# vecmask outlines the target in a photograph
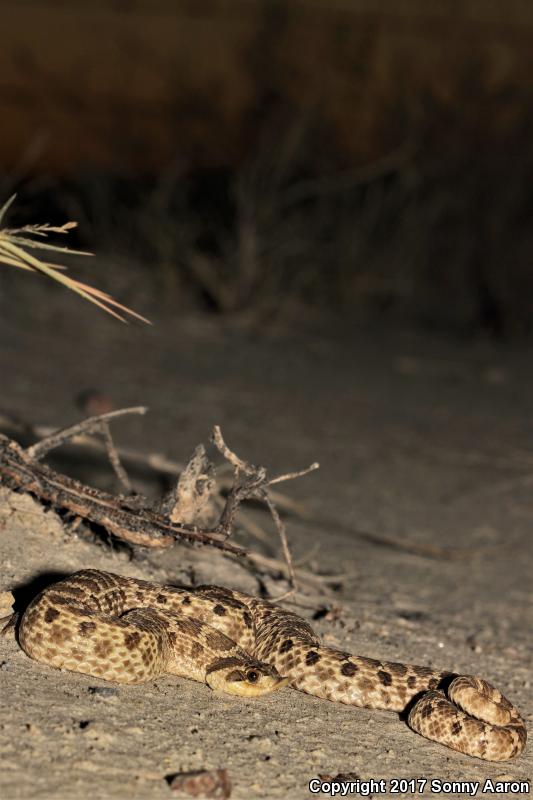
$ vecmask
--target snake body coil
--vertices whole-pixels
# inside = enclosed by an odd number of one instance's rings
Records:
[[[373,660],[321,645],[310,625],[298,615],[261,599],[222,587],[206,586],[191,590],[169,587],[88,568],[48,588],[29,604],[19,626],[19,643],[30,657],[49,665],[121,683],[139,684],[166,673],[205,682],[213,689],[243,696],[257,696],[290,684],[293,688],[322,698],[351,705],[407,712],[409,726],[425,737],[466,754],[491,761],[504,761],[519,754],[526,744],[526,727],[518,711],[499,691],[480,678],[436,671],[427,667]]]

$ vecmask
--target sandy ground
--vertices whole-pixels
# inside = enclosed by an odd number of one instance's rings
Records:
[[[78,392],[93,387],[108,393],[117,407],[144,404],[151,408],[146,418],[131,418],[114,426],[118,443],[184,460],[217,422],[234,450],[275,473],[321,461],[321,470],[285,488],[312,513],[311,523],[289,516],[287,523],[295,559],[322,573],[339,573],[337,592],[306,587],[292,607],[310,618],[322,608],[336,607],[337,613],[315,621],[324,640],[363,655],[479,674],[499,686],[531,722],[531,625],[533,437],[531,351],[445,340],[402,331],[378,332],[353,326],[297,324],[259,334],[209,320],[154,314],[155,327],[121,326],[64,293],[46,290],[46,304],[35,304],[36,281],[27,280],[3,295],[0,319],[1,409],[37,424],[61,426],[81,418],[73,400]],[[310,798],[309,781],[320,774],[352,773],[361,780],[384,779],[386,791],[372,796],[392,796],[392,778],[427,778],[424,794],[432,797],[430,781],[480,781],[479,795],[486,779],[523,781],[532,777],[531,749],[513,762],[492,764],[462,756],[416,736],[396,714],[339,706],[288,690],[251,702],[213,695],[206,686],[168,676],[144,687],[121,687],[110,697],[91,691],[104,683],[89,677],[59,672],[29,660],[11,635],[0,638],[0,795],[4,800],[133,798],[155,800],[176,796],[164,778],[182,770],[227,768],[236,798]],[[234,561],[210,551],[179,547],[163,553],[115,551],[67,531],[53,511],[43,512],[33,499],[3,491],[0,497],[1,591],[13,591],[22,602],[38,587],[72,571],[90,566],[170,583],[217,582],[255,592],[261,588],[257,578]],[[373,544],[358,536],[358,529],[418,544],[465,550],[449,561]],[[248,543],[272,555],[280,550],[273,536],[271,544]],[[257,511],[255,520],[268,529],[267,517]],[[447,797],[468,796],[456,788]],[[106,486],[107,472],[97,477]]]

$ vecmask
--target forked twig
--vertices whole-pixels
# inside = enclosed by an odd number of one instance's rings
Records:
[[[224,440],[219,425],[213,428],[212,440],[223,457],[233,465],[235,473],[233,486],[228,496],[220,520],[221,527],[219,531],[225,538],[229,536],[238,507],[242,500],[256,497],[265,503],[270,513],[279,536],[287,569],[290,588],[288,592],[276,599],[278,600],[286,598],[296,590],[296,576],[286,532],[286,528],[268,491],[270,485],[302,476],[318,468],[318,463],[314,463],[306,469],[284,474],[268,481],[265,468],[252,465],[237,456],[227,445]]]
[[[37,461],[53,449],[64,444],[80,434],[87,434],[101,431],[103,423],[115,418],[129,414],[145,414],[148,409],[142,406],[128,408],[115,410],[104,414],[88,418],[74,425],[56,431],[28,448],[26,452],[31,459]]]

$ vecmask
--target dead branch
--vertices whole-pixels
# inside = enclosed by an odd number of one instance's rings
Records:
[[[436,544],[410,541],[401,536],[387,536],[357,528],[332,517],[316,516],[303,504],[280,492],[274,491],[270,487],[284,480],[299,476],[317,468],[318,464],[313,464],[305,470],[276,477],[268,481],[270,498],[283,513],[296,515],[305,523],[313,526],[330,527],[339,530],[375,545],[397,550],[419,556],[440,560],[460,560],[498,549],[499,546],[462,548],[444,547]],[[186,467],[183,463],[170,459],[163,454],[155,452],[149,453],[140,452],[132,448],[123,447],[115,449],[121,460],[133,465],[149,468],[162,475],[179,477]],[[10,415],[0,413],[0,428],[19,436],[34,436],[43,437],[47,440],[60,433],[56,429],[46,426],[30,425]],[[69,442],[94,452],[106,452],[106,446],[84,431],[80,431],[69,437]],[[218,469],[217,480],[219,491],[231,491],[235,478],[224,474],[225,467],[235,472],[235,462],[228,461],[228,465],[223,465]],[[264,542],[269,536],[245,514],[241,511],[239,516],[242,527],[251,535]],[[223,508],[227,500],[220,494],[214,494],[213,499],[217,507]],[[139,409],[127,409],[111,412],[115,417],[125,413],[145,413]],[[234,460],[240,461],[236,455],[229,451]],[[33,447],[37,447],[41,443],[37,442]],[[101,416],[93,419],[100,420]]]
[[[109,419],[129,413],[145,413],[145,407],[115,411],[90,418],[51,434],[25,450],[16,442],[0,433],[0,483],[14,490],[30,492],[38,498],[83,520],[103,526],[110,534],[133,545],[162,548],[168,547],[178,540],[213,546],[235,555],[242,555],[246,551],[229,543],[238,510],[243,500],[256,497],[266,504],[274,521],[281,542],[292,592],[295,585],[295,575],[284,525],[270,496],[265,468],[251,465],[241,459],[226,446],[219,427],[215,427],[213,437],[220,452],[234,467],[234,479],[217,522],[213,527],[203,527],[197,524],[215,489],[212,466],[208,461],[203,446],[198,446],[181,474],[174,490],[161,501],[151,503],[139,495],[113,495],[88,486],[41,463],[40,459],[50,450],[89,432],[103,434],[111,464],[124,485],[129,489],[129,480],[120,460],[109,429]],[[282,477],[296,477],[305,471]]]
[[[225,542],[223,537],[215,530],[203,530],[197,526],[172,523],[167,517],[152,509],[147,503],[144,507],[139,498],[110,494],[86,485],[74,479],[55,471],[46,465],[32,459],[24,449],[14,441],[0,434],[0,484],[13,490],[32,493],[42,501],[49,503],[56,508],[80,516],[83,520],[103,526],[109,533],[133,545],[155,548],[166,548],[179,541],[208,545],[239,555],[244,554],[245,550]]]
[[[187,466],[183,463],[173,460],[160,453],[145,453],[132,448],[120,447],[115,450],[122,462],[127,462],[131,465],[149,468],[163,476],[180,476]],[[22,422],[10,415],[0,413],[0,429],[17,436],[27,436],[38,437],[47,439],[61,432],[56,429],[48,426],[32,425]],[[293,513],[306,519],[309,515],[304,505],[280,492],[270,490],[270,495],[280,510],[287,514]],[[94,438],[86,432],[79,431],[69,437],[69,443],[91,451],[101,453],[107,450],[105,444]],[[217,471],[217,481],[219,489],[223,491],[229,490],[233,484],[233,477],[225,474],[229,469],[233,473],[232,466],[229,462],[220,466]],[[143,407],[121,410],[121,413],[144,413]],[[254,524],[245,520],[243,528],[254,535]],[[271,484],[285,479],[284,476],[270,480]],[[217,502],[224,502],[221,495],[215,495]],[[311,465],[303,474],[310,470],[315,469],[317,465]],[[106,417],[105,414],[91,419],[99,420]],[[289,477],[298,477],[299,473],[294,473]],[[99,432],[96,426],[95,433]],[[80,426],[71,426],[76,428]]]

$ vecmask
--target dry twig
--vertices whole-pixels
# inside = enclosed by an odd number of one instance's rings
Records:
[[[286,514],[293,514],[309,525],[334,529],[356,537],[372,544],[427,558],[449,561],[460,560],[498,549],[498,546],[484,546],[465,548],[444,547],[436,544],[410,541],[401,536],[387,536],[364,530],[342,522],[337,518],[315,515],[304,505],[281,492],[273,491],[270,487],[287,479],[297,477],[317,468],[318,464],[313,464],[302,472],[289,473],[268,480],[269,495],[279,509]],[[131,448],[118,448],[117,453],[121,459],[135,466],[147,467],[163,475],[179,477],[186,467],[183,463],[172,460],[160,453],[144,453]],[[32,426],[18,420],[13,416],[0,413],[0,428],[18,436],[36,436],[48,438],[56,433],[56,429],[45,426]],[[70,443],[97,452],[105,452],[105,445],[80,431],[70,438]],[[269,540],[268,534],[244,512],[240,511],[241,526],[251,535],[264,543]],[[224,474],[224,464],[218,471],[217,479],[219,491],[230,491],[234,481]],[[212,494],[212,501],[221,510],[225,507],[226,501],[220,494]],[[117,416],[123,413],[133,413],[136,409],[124,409],[112,413]],[[228,461],[227,467],[233,467],[233,474],[236,466]],[[531,477],[527,475],[525,480],[532,481]],[[239,459],[232,453],[233,458]]]
[[[219,427],[215,426],[213,430],[212,439],[215,445],[224,458],[234,466],[234,482],[221,517],[221,527],[220,532],[227,537],[231,530],[236,513],[242,499],[256,497],[263,501],[266,505],[274,522],[281,544],[289,579],[290,591],[281,596],[278,600],[286,598],[296,590],[296,576],[293,564],[285,526],[269,493],[269,485],[292,479],[305,475],[319,467],[316,462],[306,469],[284,474],[275,478],[267,480],[266,468],[252,465],[244,461],[239,457],[226,445]],[[245,476],[243,480],[241,474]]]
[[[139,414],[143,415],[148,411],[147,407],[141,406],[115,410],[104,414],[88,418],[74,425],[57,430],[51,433],[33,445],[27,448],[28,456],[37,462],[53,449],[73,440],[79,435],[100,432],[103,423],[115,418],[129,414]]]
[[[178,540],[213,546],[233,554],[242,555],[245,551],[229,543],[238,509],[243,500],[256,497],[266,503],[280,536],[292,592],[295,586],[295,575],[284,525],[269,494],[265,468],[252,466],[241,459],[225,445],[220,428],[215,426],[213,437],[220,452],[234,467],[234,480],[215,526],[202,528],[197,521],[214,489],[211,466],[208,462],[203,447],[198,447],[186,468],[182,472],[175,488],[163,502],[151,503],[141,496],[112,495],[85,485],[40,463],[45,454],[74,438],[91,433],[102,433],[111,464],[123,482],[129,487],[129,481],[120,460],[109,429],[109,420],[130,413],[145,413],[145,407],[118,410],[93,417],[50,434],[26,450],[13,440],[0,434],[0,483],[13,489],[30,492],[39,498],[80,518],[103,526],[109,533],[131,544],[149,547],[168,547]],[[300,473],[291,473],[280,477],[286,480],[309,471],[305,470]]]

